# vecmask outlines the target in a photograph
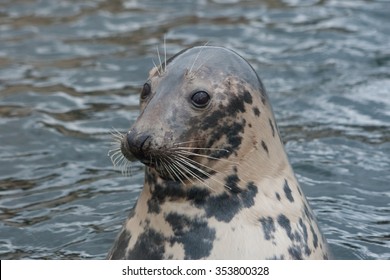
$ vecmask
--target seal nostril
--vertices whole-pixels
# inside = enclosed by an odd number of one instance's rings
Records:
[[[141,143],[139,148],[141,151],[150,138],[150,135],[141,135],[139,141]]]
[[[148,147],[150,142],[151,136],[148,134],[143,133],[139,133],[135,131],[129,131],[127,134],[127,140],[128,148],[133,155],[140,159],[144,158],[146,150]]]

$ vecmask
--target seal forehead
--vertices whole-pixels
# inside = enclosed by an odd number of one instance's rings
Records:
[[[245,59],[235,52],[227,48],[210,46],[206,46],[202,47],[193,47],[185,50],[179,53],[167,61],[167,69],[170,73],[179,72],[177,73],[192,72],[196,75],[199,70],[208,74],[207,78],[217,79],[218,76],[222,80],[229,76],[235,76],[241,80],[246,82],[256,88],[263,89],[263,86],[255,71],[249,63]]]

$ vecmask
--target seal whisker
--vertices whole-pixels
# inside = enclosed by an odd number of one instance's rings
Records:
[[[190,173],[191,175],[191,171],[186,168],[185,166],[171,158],[172,166],[176,169],[179,174],[178,178],[183,185],[185,185],[185,184],[180,177],[181,174],[184,178],[185,178],[192,184],[194,184],[194,181],[190,178],[189,177],[186,173]]]
[[[118,167],[121,171],[121,172],[125,177],[130,176],[132,172],[131,171],[131,165],[129,161],[124,157],[121,157],[118,163]]]
[[[179,174],[177,174],[175,170],[176,168],[176,167],[174,163],[170,157],[168,157],[169,162],[168,160],[167,168],[171,170],[174,175],[173,177],[171,174],[173,181],[175,178],[178,179],[184,186],[185,184],[181,178]],[[180,173],[182,172],[180,170],[176,170]]]
[[[123,156],[121,157],[118,156],[115,161],[115,163],[113,162],[115,168],[116,168],[121,171],[122,175],[123,175],[126,177],[130,175],[131,175],[132,171],[131,170],[131,162],[130,162],[124,157]]]
[[[160,71],[158,66],[157,68],[157,66],[153,59],[152,60],[153,64],[157,71],[159,76],[161,76],[161,72]]]
[[[194,169],[199,172],[206,176],[207,178],[211,179],[227,188],[231,190],[231,188],[219,180],[214,178],[210,173],[203,170],[187,161],[188,159],[189,158],[175,157],[177,160],[181,162],[188,167]],[[191,172],[194,176],[195,174],[194,175],[192,170]],[[196,176],[198,176],[197,174]]]
[[[226,174],[226,172],[222,172],[205,165],[201,163],[187,157],[183,155],[179,154],[175,155],[181,158],[189,161],[200,166],[201,167],[206,168],[216,173],[219,173]]]
[[[121,149],[121,143],[123,138],[125,134],[121,132],[116,129],[112,129],[110,133],[112,137],[112,144],[113,148],[109,150],[107,155],[109,156],[112,163],[115,169],[119,170],[124,176],[130,176],[132,173],[131,169],[132,163],[132,161],[131,161],[124,156]]]
[[[165,157],[161,157],[160,159],[159,157],[157,161],[156,161],[158,165],[156,165],[156,169],[157,169],[164,175],[162,176],[168,177],[173,179],[172,175],[169,170],[168,167],[170,165],[167,161]]]
[[[195,77],[197,75],[202,67],[207,61],[209,59],[204,59],[204,62],[201,64],[199,66],[195,71],[193,74]]]
[[[132,171],[132,165],[127,161],[123,161],[122,168],[121,170],[123,175],[126,177],[127,177],[131,176],[133,172]]]
[[[164,40],[163,38],[164,42],[164,67],[163,72],[167,71],[166,70],[167,57],[166,44],[166,37],[164,33]]]
[[[158,57],[160,65],[161,71],[161,73],[159,72],[160,77],[162,73],[163,75],[164,71],[164,68],[163,70],[162,65],[163,67],[161,57],[160,55],[159,48],[160,47],[156,46]]]
[[[122,133],[116,129],[112,129],[110,132],[111,136],[112,136],[113,144],[116,145],[119,143],[120,145],[122,138],[123,140],[124,134],[125,133]]]
[[[250,169],[248,170],[253,170],[253,169],[255,165],[252,165],[246,162],[239,162],[228,160],[229,159],[219,158],[203,154],[201,154],[189,151],[182,149],[184,150],[179,150],[175,152],[180,153],[183,155],[192,156],[196,156],[214,160],[223,162],[230,163],[237,166],[245,166]]]
[[[179,149],[188,150],[204,150],[219,151],[223,151],[228,152],[230,151],[226,149],[216,148],[206,148],[202,147],[204,148],[190,147],[175,147],[171,149],[176,149],[181,150]]]
[[[188,72],[189,76],[190,74],[191,76],[192,70],[198,58],[202,52],[205,48],[208,43],[208,40],[204,45],[204,46],[200,48],[200,50],[196,56]],[[199,67],[197,71],[198,71],[200,67]],[[202,63],[201,67],[203,65]]]
[[[225,172],[219,171],[217,170],[205,165],[198,162],[194,160],[188,158],[182,155],[177,155],[180,157],[184,158],[189,161],[200,166],[201,167],[206,168],[216,173],[220,173],[223,174],[228,175],[230,174]],[[240,181],[244,182],[245,184],[249,183],[247,181],[241,178],[240,177]],[[240,184],[237,184],[242,190],[243,188]],[[232,189],[225,184],[224,185],[224,186],[230,189]],[[210,175],[211,177],[211,174]]]
[[[190,156],[196,156],[205,158],[214,160],[219,161],[225,162],[237,165],[238,165],[242,164],[240,163],[226,159],[220,158],[215,157],[203,154],[196,153],[184,150],[178,150],[177,153],[179,153],[183,155]]]
[[[185,144],[189,144],[199,142],[202,140],[190,140],[192,141],[177,142],[173,144],[174,147],[179,146]],[[189,148],[191,147],[186,147]]]
[[[122,154],[120,149],[116,149],[118,150],[110,150],[109,153],[110,158],[114,166],[116,166],[119,161],[120,160],[124,158],[123,154]]]
[[[210,190],[214,191],[214,189],[207,184],[206,183],[204,179],[203,179],[194,172],[192,171],[187,167],[185,162],[182,162],[174,161],[174,165],[178,167],[176,168],[179,168],[183,176],[188,180],[194,185],[194,181],[187,176],[186,173],[190,174],[193,177],[203,185],[210,189]]]

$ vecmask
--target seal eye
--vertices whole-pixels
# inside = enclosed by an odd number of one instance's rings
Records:
[[[202,108],[206,107],[209,103],[210,99],[210,97],[208,93],[204,91],[199,91],[195,93],[194,93],[191,98],[192,102],[193,105],[198,108]]]
[[[150,84],[146,83],[143,86],[143,88],[140,96],[141,100],[142,100],[146,99],[149,95],[151,91],[151,87]]]

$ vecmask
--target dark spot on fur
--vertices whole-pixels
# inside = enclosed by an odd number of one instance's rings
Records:
[[[240,205],[239,199],[238,199],[236,194],[230,195],[224,191],[224,193],[216,196],[209,197],[205,210],[208,218],[213,216],[219,221],[229,222],[237,213],[239,211]]]
[[[126,254],[126,250],[129,242],[131,238],[131,234],[124,228],[123,227],[122,231],[116,240],[108,256],[111,259],[124,259]]]
[[[235,193],[240,193],[242,191],[238,185],[237,184],[240,180],[236,173],[228,176],[225,179],[225,186],[230,192]]]
[[[220,125],[214,129],[212,134],[207,144],[208,147],[212,147],[214,143],[221,139],[225,135],[227,139],[226,147],[223,147],[231,152],[236,152],[241,144],[242,140],[242,136],[239,134],[244,132],[245,124],[245,119],[243,119],[241,123],[239,122],[234,122],[231,124],[226,124]],[[229,156],[230,154],[223,150],[219,150],[210,154],[210,156],[217,158],[221,158]]]
[[[276,197],[278,200],[279,202],[281,199],[281,198],[278,192],[275,192]]]
[[[129,251],[127,259],[142,260],[140,259],[147,260],[159,260],[163,258],[165,250],[164,245],[165,238],[162,234],[148,227],[138,238],[135,244],[133,249]]]
[[[166,221],[170,224],[174,233],[174,237],[170,238],[170,241],[172,245],[175,243],[179,243],[183,244],[184,249],[185,253],[185,259],[198,259],[209,256],[211,251],[213,247],[213,243],[216,234],[215,229],[209,228],[208,225],[207,220],[203,220],[199,218],[192,218],[182,215],[175,213],[170,213],[165,217]]]
[[[283,254],[282,254],[278,256],[277,255],[271,256],[273,257],[266,259],[269,260],[284,260],[285,258]]]
[[[300,196],[302,196],[302,193],[298,185],[297,188],[297,189]]]
[[[250,122],[248,125],[251,129],[252,126]]]
[[[156,214],[160,213],[161,209],[160,204],[159,206],[159,201],[157,199],[153,198],[147,201],[148,210],[148,213],[156,213]]]
[[[258,190],[257,189],[253,182],[249,182],[246,189],[243,190],[239,193],[235,193],[231,192],[229,193],[225,192],[221,194],[213,196],[210,196],[205,205],[205,210],[208,217],[215,217],[219,221],[230,222],[237,213],[243,208],[249,208],[254,205],[254,198],[256,195]]]
[[[310,224],[310,229],[313,236],[313,244],[314,248],[317,248],[318,246],[318,237],[315,231],[314,230],[313,226],[311,225]]]
[[[303,237],[306,244],[308,240],[308,234],[306,225],[304,224],[302,218],[299,219],[299,224],[303,231]]]
[[[152,198],[152,199],[156,199],[159,203],[163,203],[168,196],[170,200],[181,199],[179,198],[184,198],[186,197],[186,193],[183,189],[180,182],[170,181],[166,181],[162,184],[156,184],[154,185],[154,189],[151,190]]]
[[[263,218],[259,219],[259,220],[262,225],[263,230],[266,240],[270,240],[272,238],[273,240],[274,236],[273,234],[275,231],[275,226],[274,221],[272,217],[266,217],[268,218]]]
[[[272,131],[272,136],[275,137],[275,129],[271,119],[269,119],[269,123]]]
[[[285,193],[286,198],[291,202],[294,202],[294,199],[292,195],[292,192],[288,184],[287,180],[285,180],[285,183],[283,189]]]
[[[309,256],[311,253],[311,251],[307,244],[308,244],[308,233],[307,228],[302,219],[301,217],[299,220],[299,225],[303,232],[304,249],[304,252],[306,256]]]
[[[249,182],[247,185],[247,190],[245,190],[242,194],[242,199],[244,207],[249,208],[254,205],[254,199],[258,191],[257,186],[253,183],[255,182]]]
[[[269,151],[267,146],[265,142],[262,140],[261,143],[262,148],[266,151],[267,154],[269,154]]]
[[[294,235],[293,237],[290,221],[285,215],[282,214],[278,216],[277,220],[279,225],[283,228],[284,228],[287,234],[287,235],[292,242],[294,239]]]
[[[260,115],[260,111],[257,107],[253,107],[253,111],[255,115],[255,116],[259,117]]]
[[[324,260],[328,260],[329,258],[328,254],[327,253],[323,253],[323,258]]]
[[[210,136],[207,145],[205,146],[212,147],[215,142],[225,136],[227,139],[227,144],[225,148],[231,152],[234,152],[240,145],[243,137],[240,135],[244,130],[246,123],[245,119],[237,118],[238,114],[245,112],[245,100],[249,102],[252,100],[249,93],[244,95],[244,99],[239,96],[231,96],[228,104],[224,106],[220,104],[219,108],[203,119],[200,124],[197,116],[191,123],[196,124],[189,132],[190,135],[197,135],[201,131],[209,131]],[[211,156],[219,158],[227,157],[231,154],[224,151],[213,152]]]
[[[288,251],[290,255],[292,258],[293,259],[298,260],[302,260],[302,254],[301,250],[299,246],[292,246],[288,248]]]
[[[192,187],[187,192],[187,199],[194,202],[196,206],[197,205],[203,205],[206,201],[207,197],[210,195],[210,191],[204,188]]]
[[[313,220],[314,218],[313,214],[311,212],[307,206],[308,205],[304,204],[304,211],[305,215],[308,219],[309,220]]]
[[[249,104],[252,104],[253,100],[252,102],[252,94],[251,96],[250,92],[246,91],[245,90],[243,94],[244,102],[245,102]]]
[[[262,93],[261,100],[264,105],[266,105],[266,99]]]
[[[302,238],[301,234],[297,231],[294,231],[293,236],[294,240],[299,243],[302,243]]]
[[[156,184],[157,180],[156,175],[153,173],[148,171],[146,172],[145,173],[145,180],[149,185],[153,185]],[[146,168],[149,169],[149,167]]]

